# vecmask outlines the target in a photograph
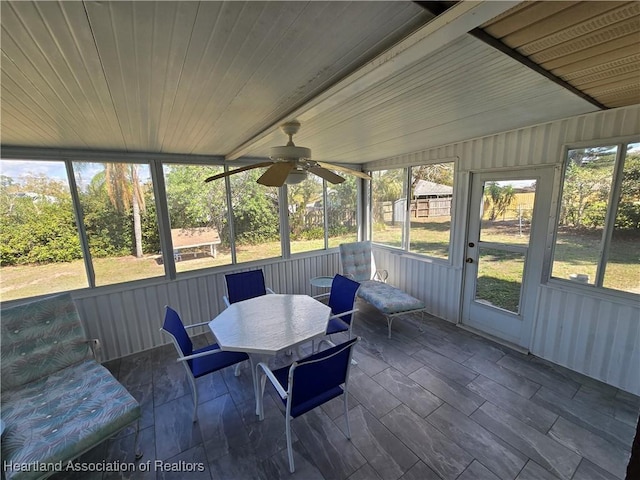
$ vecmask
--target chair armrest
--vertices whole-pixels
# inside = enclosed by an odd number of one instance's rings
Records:
[[[188,325],[184,325],[184,327],[185,329],[198,327],[206,325],[208,325],[209,322],[200,322],[200,323]]]
[[[230,304],[229,300],[227,296],[224,296],[222,297],[224,302],[227,308],[228,307],[230,306]]]
[[[388,271],[386,270],[377,270],[374,274],[373,279],[376,280],[386,283],[388,276]]]
[[[267,287],[265,288],[268,295],[269,294],[275,294],[275,292],[271,289]]]
[[[319,352],[321,350],[321,346],[324,342],[325,343],[329,346],[327,347],[334,347],[335,345],[332,341],[326,338],[324,338],[318,342],[318,347],[315,353]]]
[[[213,349],[215,350],[210,350],[203,352],[182,357],[180,357],[176,360],[177,362],[190,360],[193,359],[219,353],[223,351],[224,350],[218,349]]]
[[[329,293],[325,293],[313,296],[312,298],[317,299],[326,297],[330,296],[330,291]]]
[[[260,361],[256,367],[256,373],[258,373],[258,369],[261,368],[276,390],[282,399],[286,399],[288,396],[288,394],[283,388],[272,372],[266,364]]]
[[[347,311],[343,312],[343,313],[331,315],[329,318],[331,319],[334,318],[339,318],[346,315],[355,313],[359,310],[357,309],[358,308]]]

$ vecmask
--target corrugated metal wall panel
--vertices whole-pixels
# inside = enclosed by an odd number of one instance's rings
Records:
[[[417,159],[421,162],[434,162],[446,160],[456,156],[460,159],[458,170],[466,171],[526,167],[561,163],[561,147],[566,144],[624,136],[637,135],[640,131],[640,105],[633,106],[581,115],[556,121],[469,140],[412,153],[378,160],[364,165],[364,170],[403,167],[415,164]]]
[[[381,248],[374,245],[374,254],[377,268],[387,270],[389,274],[388,282],[425,302],[429,313],[452,322],[457,322],[459,306],[460,290],[460,270],[441,263],[431,263],[409,257],[385,248]]]
[[[547,285],[541,287],[540,302],[531,352],[536,355],[633,393],[640,395],[640,325],[638,309],[621,302],[601,299]]]

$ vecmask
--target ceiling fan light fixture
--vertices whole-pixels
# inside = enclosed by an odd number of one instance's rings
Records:
[[[306,160],[311,158],[311,151],[309,148],[294,146],[296,145],[288,145],[284,146],[271,147],[270,152],[270,158],[275,161],[289,161]]]
[[[306,180],[307,176],[307,171],[305,170],[293,169],[288,175],[285,181],[286,184],[291,185],[298,184]]]

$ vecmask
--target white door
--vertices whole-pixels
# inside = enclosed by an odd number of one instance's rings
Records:
[[[472,174],[464,275],[462,323],[468,326],[528,349],[530,341],[538,289],[541,279],[545,245],[553,187],[554,167],[493,173],[480,173]]]

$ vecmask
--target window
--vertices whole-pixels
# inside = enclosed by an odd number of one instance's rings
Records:
[[[448,260],[451,235],[454,176],[455,166],[454,162],[443,162],[435,164],[413,166],[407,169],[396,169],[376,171],[372,172],[371,189],[371,220],[372,224],[371,239],[376,243],[402,249],[412,253]],[[409,178],[411,179],[410,189],[406,186]]]
[[[0,186],[0,290],[3,301],[88,287],[69,185],[64,162],[40,162],[24,160],[2,160],[2,171]]]
[[[406,212],[406,169],[372,171],[371,189],[372,227],[371,239],[376,243],[403,249],[404,231]]]
[[[323,180],[317,176],[312,174],[300,183],[287,185],[288,213],[290,236],[290,253],[297,253],[315,250],[320,250],[324,248],[324,212],[323,189]]]
[[[338,247],[342,243],[348,243],[357,241],[358,237],[357,211],[358,197],[358,182],[357,177],[350,175],[344,175],[345,181],[339,184],[330,184],[326,183],[327,201],[326,211],[328,228],[328,248]]]
[[[409,246],[409,251],[437,258],[448,259],[451,227],[454,175],[454,162],[418,166],[411,168],[412,183],[409,214],[410,241]]]
[[[223,167],[217,166],[178,164],[164,164],[163,168],[172,240],[174,248],[173,255],[177,272],[181,272],[217,266],[232,264],[232,259],[229,232],[229,219],[225,183],[224,178],[205,183],[204,179],[223,172]]]
[[[231,200],[234,225],[234,234],[237,263],[282,256],[282,252],[280,239],[279,200],[279,189],[258,184],[256,180],[264,173],[262,169],[253,169],[230,176],[231,188]]]
[[[640,262],[640,143],[618,144],[569,150],[566,159],[561,207],[559,212],[552,270],[552,277],[625,292],[640,293],[640,277],[638,273]]]
[[[110,162],[103,163],[73,162],[73,168],[95,276],[95,285],[99,286],[161,276],[164,276],[164,268],[159,259],[160,246],[153,187],[151,182],[149,166],[145,164]]]
[[[216,266],[282,257],[280,194],[285,190],[261,185],[255,182],[264,170],[253,169],[205,183],[207,177],[224,172],[224,167],[152,159],[147,162],[26,160],[3,160],[1,164],[0,202],[2,226],[0,233],[0,285],[3,301],[83,288],[108,285],[166,276],[166,259],[174,263],[178,273]],[[291,253],[326,249],[326,237],[332,246],[357,239],[357,180],[350,176],[340,185],[329,185],[317,176],[311,175],[303,183],[288,186],[288,199]],[[158,201],[167,210],[174,249],[170,255],[163,255],[156,206]],[[163,175],[166,198],[157,199],[151,173],[157,168]],[[82,218],[82,226],[76,225],[77,218]],[[72,176],[72,183],[68,179],[68,170]]]

